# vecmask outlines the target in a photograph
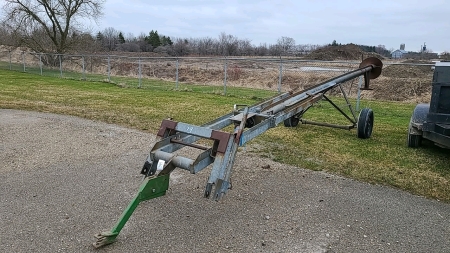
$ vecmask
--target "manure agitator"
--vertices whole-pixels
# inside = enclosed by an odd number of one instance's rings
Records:
[[[301,122],[305,124],[313,124],[350,130],[356,128],[358,137],[365,139],[371,136],[373,125],[373,113],[371,109],[363,108],[357,117],[341,84],[360,76],[364,76],[364,85],[361,89],[369,89],[369,81],[378,77],[382,70],[382,63],[379,59],[372,57],[364,60],[357,69],[301,91],[283,93],[251,106],[235,105],[233,112],[200,126],[164,119],[157,134],[157,140],[153,145],[141,171],[145,177],[137,193],[112,229],[96,235],[97,241],[93,244],[97,248],[114,242],[116,238],[140,202],[159,197],[165,195],[169,185],[170,174],[176,167],[187,170],[194,174],[212,164],[212,168],[204,192],[204,197],[219,200],[230,188],[230,182],[233,164],[238,148],[268,130],[283,122],[285,127],[295,127]],[[350,125],[339,125],[307,121],[301,118],[305,112],[320,100],[326,100],[349,121]],[[326,92],[338,86],[352,115],[347,114],[326,96]],[[195,160],[175,153],[184,147],[190,147],[200,150],[199,154]],[[211,146],[204,146],[202,139],[210,140]],[[229,132],[221,130],[231,125],[233,130]]]

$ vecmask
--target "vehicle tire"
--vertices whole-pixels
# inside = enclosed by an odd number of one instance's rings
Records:
[[[370,108],[365,108],[360,112],[357,124],[357,134],[358,138],[366,139],[370,137],[372,133],[374,121],[374,117],[373,112]]]
[[[415,108],[411,117],[410,122],[408,127],[407,146],[412,148],[416,148],[420,146],[422,142],[423,137],[423,135],[422,137],[423,132],[416,127],[413,126],[415,125],[419,126],[423,124],[426,120],[430,109],[430,104],[418,104]]]
[[[421,135],[417,135],[411,134],[411,127],[412,129],[411,123],[408,130],[408,134],[407,143],[408,147],[414,148],[418,148],[421,145],[422,137]]]
[[[248,128],[252,128],[255,124],[255,120],[252,116],[251,118],[248,118],[245,123],[245,127]]]
[[[287,127],[296,127],[299,123],[300,119],[297,117],[294,116],[289,118],[285,120],[284,121],[284,126]]]

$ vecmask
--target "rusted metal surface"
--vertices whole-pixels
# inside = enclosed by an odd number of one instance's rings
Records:
[[[208,150],[208,147],[203,146],[199,145],[186,142],[184,142],[175,138],[171,138],[170,141],[171,143],[175,143],[180,144],[182,145],[191,147],[203,150]]]
[[[211,139],[217,141],[217,152],[222,153],[222,154],[225,153],[227,145],[227,143],[229,139],[231,134],[225,132],[214,130],[211,135]]]
[[[177,124],[178,123],[171,120],[163,120],[161,124],[160,128],[157,134],[157,136],[162,137],[167,137],[165,136],[170,135],[168,131],[169,130],[173,130],[176,128]]]
[[[360,69],[363,69],[367,67],[372,67],[372,68],[369,73],[369,78],[371,79],[375,79],[381,75],[383,64],[381,60],[377,58],[373,57],[369,57],[362,61],[359,66]]]

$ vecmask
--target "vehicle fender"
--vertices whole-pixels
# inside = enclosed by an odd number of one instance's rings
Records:
[[[417,135],[422,135],[422,126],[425,121],[427,117],[428,111],[429,113],[430,104],[418,104],[415,108],[412,115],[410,122],[410,126],[409,128],[410,134]]]

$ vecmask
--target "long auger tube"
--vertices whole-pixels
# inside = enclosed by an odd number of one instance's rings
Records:
[[[377,78],[381,74],[382,62],[374,57],[363,60],[358,69],[329,80],[302,91],[283,93],[251,106],[241,105],[235,105],[233,112],[222,116],[210,122],[200,126],[169,120],[163,120],[157,135],[158,139],[153,145],[141,171],[145,177],[137,193],[111,230],[94,235],[97,239],[93,245],[97,248],[113,243],[128,220],[138,206],[140,202],[163,196],[168,189],[170,173],[176,168],[185,169],[194,174],[213,164],[205,189],[204,196],[218,201],[231,187],[231,173],[238,147],[241,146],[282,122],[287,127],[296,127],[299,122],[346,129],[358,127],[358,138],[369,138],[372,132],[373,120],[373,112],[366,107],[361,114],[357,122],[347,115],[325,96],[326,92],[344,82],[363,75],[365,79],[364,89],[369,89],[369,80]],[[353,124],[349,126],[338,126],[333,124],[313,122],[302,119],[303,114],[314,104],[323,99],[327,100]],[[200,149],[200,154],[194,159],[180,156],[175,152],[185,147]],[[201,139],[213,141],[211,147],[195,143]],[[356,118],[342,87],[339,88],[343,93],[353,117]],[[234,126],[232,133],[221,130],[229,126]]]

